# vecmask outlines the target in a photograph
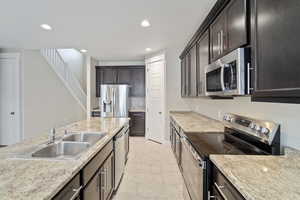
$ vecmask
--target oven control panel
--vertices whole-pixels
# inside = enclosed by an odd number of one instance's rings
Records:
[[[228,113],[223,116],[223,121],[225,126],[247,134],[249,134],[258,138],[263,142],[271,144],[273,140],[275,135],[279,128],[279,125],[273,122],[264,120],[260,120],[242,116],[229,113]]]

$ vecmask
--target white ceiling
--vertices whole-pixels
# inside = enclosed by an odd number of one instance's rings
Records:
[[[176,44],[187,43],[216,1],[217,0],[108,0],[6,0],[1,3],[0,10],[0,47],[15,48],[36,49],[48,47],[61,48],[83,48],[88,49],[90,55],[102,60],[142,60],[146,53],[144,48],[149,47],[154,51],[162,50]],[[139,25],[144,18],[149,19],[152,26],[149,28],[143,28]],[[53,30],[48,32],[41,29],[39,25],[45,23],[53,26]]]

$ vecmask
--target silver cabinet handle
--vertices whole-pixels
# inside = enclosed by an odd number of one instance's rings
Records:
[[[228,200],[224,193],[223,193],[222,189],[226,188],[224,187],[226,186],[220,186],[215,182],[214,184],[217,189],[224,200]]]
[[[78,196],[82,188],[82,186],[78,187],[80,188],[74,189],[73,190],[74,193],[70,199],[71,200],[75,200]]]
[[[253,90],[250,85],[251,85],[251,78],[250,73],[251,75],[251,70],[255,69],[253,67],[252,69],[250,63],[247,63],[247,71],[248,69],[247,74],[247,83],[248,85],[247,90],[247,94],[250,94],[251,90]]]

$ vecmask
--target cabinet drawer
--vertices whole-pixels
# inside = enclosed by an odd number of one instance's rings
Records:
[[[220,195],[221,196],[225,199],[236,200],[244,200],[244,199],[240,193],[237,190],[223,175],[215,166],[214,169],[214,178],[212,183],[215,190],[217,190]]]
[[[103,149],[87,164],[82,171],[83,179],[83,184],[86,185],[92,177],[97,171],[105,160],[113,150],[113,141],[111,140],[108,144],[107,143]]]
[[[72,199],[70,198],[76,199],[75,197],[79,198],[81,189],[80,184],[80,175],[78,174],[60,191],[53,199],[54,200],[67,200]]]

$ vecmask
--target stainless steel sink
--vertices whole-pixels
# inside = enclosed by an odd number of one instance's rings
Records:
[[[89,143],[85,142],[67,142],[61,141],[61,142],[50,144],[34,152],[31,156],[33,157],[48,158],[67,157],[73,157],[78,155],[85,150],[91,146]]]
[[[66,136],[63,139],[63,141],[76,142],[87,142],[91,144],[92,145],[99,141],[102,138],[107,134],[104,133],[77,133]]]

